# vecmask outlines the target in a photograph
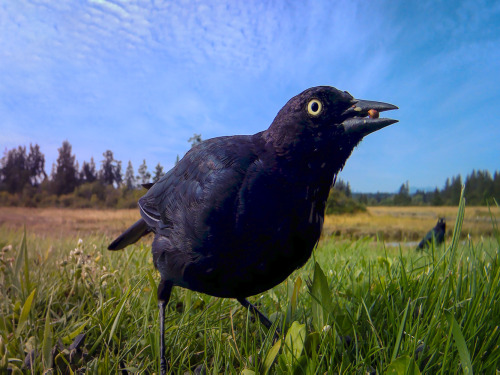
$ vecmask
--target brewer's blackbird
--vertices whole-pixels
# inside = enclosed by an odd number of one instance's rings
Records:
[[[444,242],[445,233],[446,229],[446,225],[445,218],[439,218],[437,223],[435,227],[430,230],[424,237],[418,245],[416,250],[422,250],[430,247],[432,243],[434,237],[435,245],[438,246]]]
[[[379,117],[379,112],[398,108],[391,104],[354,99],[349,93],[326,85],[308,89],[293,98],[281,109],[268,129],[252,135],[225,136],[206,140],[193,148],[139,200],[141,218],[108,246],[110,250],[117,250],[135,242],[150,231],[154,233],[152,251],[154,263],[161,276],[158,292],[160,315],[160,345],[162,374],[166,368],[164,344],[164,311],[174,285],[219,297],[234,298],[255,314],[266,327],[271,327],[271,322],[245,298],[265,291],[282,282],[290,274],[306,262],[318,240],[322,229],[326,201],[332,184],[356,145],[368,134],[398,121]]]

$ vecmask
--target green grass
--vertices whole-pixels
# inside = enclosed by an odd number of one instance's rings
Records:
[[[203,363],[208,373],[269,374],[370,374],[456,374],[500,374],[500,236],[473,241],[460,242],[458,235],[463,207],[459,211],[454,238],[447,241],[446,245],[423,253],[371,244],[368,240],[335,242],[323,240],[306,266],[292,274],[287,281],[264,294],[250,299],[280,327],[285,336],[278,342],[235,301],[219,299],[175,287],[167,309],[166,330],[167,357],[173,374],[190,373]],[[0,297],[0,374],[9,369],[14,373],[27,370],[24,364],[27,353],[34,353],[29,369],[38,374],[53,368],[53,373],[115,373],[124,368],[135,373],[159,373],[159,338],[156,288],[159,278],[152,264],[149,248],[137,245],[120,252],[105,251],[109,239],[96,237],[53,241],[0,228],[0,248],[11,244],[1,252]],[[69,350],[70,344],[81,334],[85,334],[85,342],[76,350]]]

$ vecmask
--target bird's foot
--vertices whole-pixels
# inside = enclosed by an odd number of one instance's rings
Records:
[[[168,365],[165,357],[163,356],[161,357],[160,366],[160,374],[162,375],[166,375],[167,371],[167,369]]]

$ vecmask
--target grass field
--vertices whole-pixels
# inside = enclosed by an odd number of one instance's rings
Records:
[[[271,334],[250,316],[236,301],[219,299],[175,288],[167,310],[167,355],[173,374],[193,373],[204,367],[207,374],[367,374],[446,374],[453,373],[500,374],[500,237],[487,208],[443,208],[440,213],[428,208],[371,208],[367,214],[326,218],[325,235],[306,266],[292,274],[287,281],[260,296],[250,298],[282,329],[283,337],[274,344]],[[159,278],[153,267],[147,241],[118,252],[105,251],[109,239],[138,218],[137,211],[0,209],[0,298],[0,373],[31,369],[35,373],[117,373],[122,369],[135,373],[158,373],[159,338],[156,287]],[[378,237],[397,241],[414,240],[424,234],[441,215],[446,216],[449,230],[445,246],[422,253],[415,252],[411,246],[387,247]],[[498,218],[498,207],[491,211]],[[26,221],[26,237],[22,229]]]
[[[76,238],[91,235],[106,235],[110,237],[116,236],[140,217],[138,209],[107,210],[83,209],[33,208],[13,207],[0,207],[0,227],[19,231],[26,225],[28,232],[43,238]],[[324,237],[335,236],[350,239],[358,239],[367,237],[382,238],[387,241],[415,241],[423,237],[427,231],[435,225],[438,217],[445,217],[447,221],[447,235],[451,236],[457,214],[458,207],[368,207],[368,212],[349,215],[334,215],[326,217],[324,227]],[[492,236],[491,213],[498,216],[500,210],[495,206],[491,210],[487,207],[468,207],[465,214],[461,236],[465,238],[470,234],[475,237],[485,237]]]

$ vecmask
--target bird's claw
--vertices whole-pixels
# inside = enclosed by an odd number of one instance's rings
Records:
[[[161,357],[160,366],[160,374],[162,375],[166,375],[167,371],[167,362],[165,357],[163,356]]]

